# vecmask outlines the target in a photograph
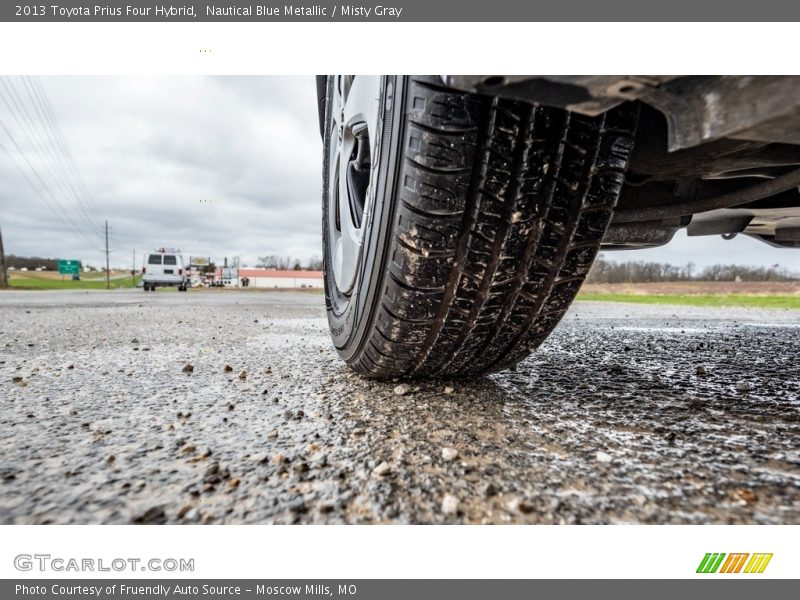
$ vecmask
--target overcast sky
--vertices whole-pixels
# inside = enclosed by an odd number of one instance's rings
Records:
[[[79,259],[99,265],[103,259],[101,225],[107,218],[112,230],[112,266],[130,267],[133,248],[140,264],[141,253],[159,246],[179,247],[186,255],[209,256],[218,261],[238,255],[251,266],[260,255],[277,254],[307,259],[321,254],[320,227],[321,151],[313,77],[45,77],[40,80],[91,199],[86,207],[64,199],[72,197],[70,187],[55,183],[52,173],[63,173],[63,165],[46,144],[45,129],[32,130],[21,107],[25,106],[34,125],[44,110],[28,94],[33,82],[14,77],[3,80],[14,87],[17,97],[1,85],[0,114],[0,144],[16,154],[9,132],[42,177],[43,184],[18,155],[19,164],[50,203],[41,198],[4,152],[0,149],[0,225],[7,254]],[[798,251],[781,250],[741,236],[729,242],[716,237],[688,238],[682,232],[665,248],[606,254],[613,260],[653,260],[702,266],[719,262],[768,265],[779,264],[795,271],[800,261]],[[76,234],[53,206],[56,201],[70,216]],[[3,100],[9,101],[21,124]]]
[[[259,255],[276,254],[306,258],[321,254],[320,229],[321,145],[317,123],[314,79],[310,77],[163,77],[46,77],[41,79],[64,135],[97,209],[93,219],[99,226],[107,218],[112,228],[114,265],[130,266],[132,249],[142,252],[160,246],[178,247],[187,255],[222,257],[240,255],[243,261],[253,263]],[[88,216],[61,200],[95,245],[75,234],[44,202],[0,150],[0,218],[7,254],[78,258],[99,264],[102,244],[99,230],[91,231]],[[0,99],[0,118],[18,140],[36,139],[29,129],[20,129],[6,105]],[[36,120],[23,80],[12,77],[16,89]],[[47,160],[39,171],[45,175],[49,164],[56,173],[60,163]],[[0,127],[0,144],[9,145],[7,134]],[[26,152],[37,167],[35,145]]]

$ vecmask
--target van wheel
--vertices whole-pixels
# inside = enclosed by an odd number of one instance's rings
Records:
[[[146,283],[144,283],[143,286],[143,291],[147,292],[148,290],[149,292],[149,285]]]
[[[631,153],[638,108],[628,103],[594,118],[531,104],[450,90],[436,77],[386,77],[332,76],[328,78],[324,134],[323,239],[327,312],[333,342],[340,356],[360,373],[375,377],[471,376],[511,367],[539,346],[562,318],[589,271],[614,210]]]

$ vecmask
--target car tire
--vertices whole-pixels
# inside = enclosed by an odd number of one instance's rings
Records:
[[[324,126],[323,207],[324,284],[330,333],[339,355],[360,374],[378,378],[471,376],[505,369],[519,362],[542,343],[564,315],[590,269],[611,218],[622,185],[632,147],[639,109],[628,103],[595,117],[445,88],[437,77],[384,77],[359,84],[360,76],[329,76]]]

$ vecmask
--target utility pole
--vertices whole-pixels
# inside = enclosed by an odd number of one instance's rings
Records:
[[[108,222],[106,219],[105,224],[105,243],[106,265],[106,269],[107,289],[110,289],[110,280],[109,257],[109,247],[108,226]]]
[[[133,253],[132,272],[131,270],[132,278],[132,287],[136,288],[136,283],[135,279],[136,273],[136,251],[134,248]]]
[[[2,237],[2,232],[0,229],[0,287],[7,287],[8,285],[5,257],[3,246]]]

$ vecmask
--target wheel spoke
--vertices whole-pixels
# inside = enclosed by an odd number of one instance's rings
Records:
[[[381,76],[356,76],[349,88],[344,107],[343,114],[345,127],[351,128],[360,123],[367,123],[370,139],[375,141],[380,99]]]
[[[350,161],[350,157],[354,150],[355,144],[355,140],[352,135],[346,135],[341,146],[338,177],[339,181],[339,211],[342,235],[347,237],[353,241],[357,240],[356,230],[360,228],[360,223],[354,223],[350,206],[350,193],[348,187],[348,181],[347,172]]]
[[[337,286],[342,293],[350,293],[354,284],[363,241],[362,219],[369,200],[369,183],[373,145],[377,140],[381,87],[381,77],[337,75],[332,83],[331,113],[329,189],[329,236],[333,270]]]
[[[339,75],[334,77],[333,87],[332,108],[332,117],[334,126],[341,127],[343,123],[344,100],[347,96],[347,91],[349,88],[349,84],[346,80],[347,76],[343,76]]]

